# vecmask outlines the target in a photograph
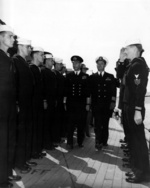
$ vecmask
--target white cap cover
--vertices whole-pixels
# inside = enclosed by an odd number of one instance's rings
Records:
[[[106,57],[102,56],[98,56],[95,60],[96,62],[99,61],[105,61],[107,66],[108,62],[108,59]]]
[[[31,40],[21,38],[17,39],[18,43],[18,44],[27,45],[31,45]]]
[[[40,52],[44,52],[44,49],[40,47],[33,47],[32,51],[35,52],[35,51]]]
[[[54,58],[55,63],[63,63],[63,59],[59,58]]]
[[[4,32],[8,31],[14,33],[14,31],[10,26],[6,25],[0,25],[0,32]]]
[[[141,43],[140,39],[136,38],[137,39],[134,38],[130,38],[132,39],[128,39],[125,43],[125,47],[130,45],[137,44],[141,44]]]
[[[46,54],[45,57],[47,59],[53,58],[53,55],[51,54]]]

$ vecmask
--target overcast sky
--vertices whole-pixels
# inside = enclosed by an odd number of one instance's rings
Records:
[[[105,56],[109,61],[106,71],[114,73],[115,64],[119,56],[120,47],[124,46],[126,40],[130,38],[139,38],[143,44],[145,51],[143,55],[146,59],[150,67],[150,0],[0,0],[1,3],[0,8],[0,15],[1,19],[14,28],[15,32],[18,36],[32,40],[32,46],[41,46],[46,51],[52,52],[54,56],[59,57],[64,59],[64,63],[70,68],[72,67],[70,60],[71,55],[81,55],[86,65],[95,72],[96,70],[95,58],[98,56]]]

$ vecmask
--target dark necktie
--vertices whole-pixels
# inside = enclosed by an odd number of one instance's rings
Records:
[[[101,78],[102,78],[102,74],[101,71],[99,75],[100,77]]]

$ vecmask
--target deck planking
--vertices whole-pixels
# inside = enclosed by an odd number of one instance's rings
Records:
[[[122,161],[123,153],[120,147],[119,139],[123,138],[124,136],[122,128],[117,120],[111,118],[109,125],[109,139],[108,144],[109,146],[98,152],[95,151],[95,140],[94,131],[91,127],[91,138],[85,138],[84,147],[83,149],[79,148],[76,143],[74,149],[68,152],[66,148],[66,143],[61,144],[60,147],[55,150],[51,151],[47,151],[47,156],[40,160],[32,160],[38,163],[38,165],[32,169],[30,173],[24,175],[15,170],[16,173],[22,176],[22,181],[14,184],[14,188],[150,188],[150,183],[146,182],[139,184],[133,184],[126,182],[125,177],[126,179],[125,173],[128,169],[122,167]],[[144,123],[145,123],[146,128],[150,129],[150,120],[149,116],[150,110],[150,104],[146,104],[146,109],[147,109]],[[148,145],[149,147],[150,134],[147,129],[145,131]],[[73,140],[76,142],[76,133]]]

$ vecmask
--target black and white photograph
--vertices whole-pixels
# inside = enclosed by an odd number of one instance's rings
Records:
[[[150,67],[150,0],[0,0],[0,188],[150,188],[150,83],[149,79]]]

